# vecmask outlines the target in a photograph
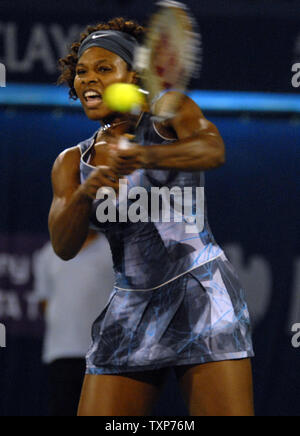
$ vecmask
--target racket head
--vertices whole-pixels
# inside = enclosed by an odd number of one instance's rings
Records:
[[[163,119],[167,119],[173,117],[179,106],[191,78],[199,74],[200,68],[202,62],[201,35],[195,32],[195,21],[188,11],[187,7],[181,3],[166,0],[158,3],[159,10],[151,17],[144,46],[141,48],[137,57],[136,68],[140,73],[144,88],[148,93],[149,102],[152,113],[158,118]],[[155,103],[164,92],[177,91],[170,93],[164,104],[156,106]]]

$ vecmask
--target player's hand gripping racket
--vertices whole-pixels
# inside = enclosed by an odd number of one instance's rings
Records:
[[[140,73],[145,90],[149,92],[149,103],[154,116],[162,120],[172,118],[177,111],[191,78],[199,73],[202,62],[201,35],[195,31],[196,24],[187,7],[179,2],[166,0],[158,2],[159,10],[151,17],[144,47],[140,48],[137,54],[135,67]],[[166,91],[178,91],[170,93],[163,100],[163,104],[155,105],[156,100]]]

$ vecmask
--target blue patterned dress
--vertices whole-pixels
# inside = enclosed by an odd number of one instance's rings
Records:
[[[113,256],[116,282],[106,307],[95,322],[92,329],[92,343],[87,356],[87,374],[116,374],[178,366],[252,357],[253,353],[249,315],[242,287],[232,266],[215,240],[208,224],[206,206],[199,210],[196,193],[197,188],[204,192],[204,174],[200,172],[187,172],[171,170],[139,170],[127,177],[129,188],[142,187],[150,194],[152,188],[180,188],[183,193],[186,187],[192,188],[192,215],[202,215],[203,226],[199,226],[187,216],[182,216],[181,223],[175,220],[174,203],[169,222],[160,221],[135,222],[99,223],[97,212],[101,200],[95,200],[91,217],[91,227],[105,233],[109,241]],[[158,134],[149,115],[145,115],[136,132],[136,142],[145,146],[171,143]],[[80,169],[82,184],[94,169],[88,162],[96,137],[96,133],[93,137],[79,144],[82,155]]]

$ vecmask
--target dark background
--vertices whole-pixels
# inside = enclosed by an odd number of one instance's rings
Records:
[[[291,346],[292,324],[300,322],[299,197],[299,167],[300,123],[298,114],[281,115],[251,114],[242,112],[237,115],[205,113],[219,128],[227,146],[227,162],[224,167],[207,173],[207,191],[210,223],[217,240],[234,259],[240,253],[236,266],[245,284],[253,318],[255,351],[254,374],[257,415],[282,416],[300,415],[299,397],[300,391],[300,350]],[[40,360],[43,329],[42,319],[33,302],[28,302],[34,279],[31,270],[32,255],[47,239],[47,217],[51,200],[50,174],[52,165],[58,153],[90,136],[98,128],[79,112],[53,107],[46,109],[1,105],[0,110],[0,303],[0,321],[7,326],[7,348],[0,350],[0,416],[32,416],[47,415],[47,387],[44,369]],[[204,64],[202,78],[192,83],[192,88],[210,90],[280,92],[298,94],[300,90],[291,86],[291,67],[300,57],[297,40],[300,36],[300,1],[210,1],[186,1],[195,14],[204,40]],[[41,54],[48,43],[54,60],[59,56],[51,35],[51,25],[58,24],[66,31],[74,24],[81,26],[118,15],[128,15],[145,22],[150,11],[154,11],[154,2],[126,1],[56,1],[41,3],[37,1],[1,1],[0,24],[0,62],[13,65],[12,58],[24,60],[33,30],[37,24],[42,26],[41,38],[46,37],[47,41],[37,48]],[[54,83],[57,75],[46,70],[44,62],[35,61],[27,72],[17,71],[8,67],[7,75],[8,83]],[[179,415],[185,413],[174,379],[170,380],[155,412],[162,415]],[[17,29],[15,54],[11,42],[6,45],[13,28]]]

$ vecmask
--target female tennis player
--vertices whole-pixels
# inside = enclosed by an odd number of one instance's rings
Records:
[[[156,123],[150,113],[142,113],[138,116],[116,113],[104,105],[102,98],[105,88],[116,82],[137,83],[137,75],[132,66],[135,49],[143,35],[143,28],[134,22],[119,18],[88,29],[72,47],[68,56],[60,61],[62,68],[61,82],[69,84],[71,97],[80,99],[87,117],[100,123],[102,127],[89,139],[72,148],[65,150],[57,159],[53,168],[52,179],[54,195],[49,217],[49,227],[54,250],[64,260],[72,259],[80,250],[91,226],[106,233],[113,254],[116,283],[106,307],[92,327],[92,344],[87,356],[87,369],[79,409],[79,416],[141,416],[150,414],[167,370],[174,367],[191,416],[250,416],[254,415],[252,385],[251,358],[253,354],[250,329],[249,315],[240,284],[230,263],[215,241],[208,224],[205,211],[204,227],[200,232],[186,233],[187,222],[117,222],[104,225],[99,223],[96,212],[100,200],[95,198],[100,187],[108,187],[118,190],[119,178],[126,176],[130,186],[192,188],[203,187],[203,171],[219,167],[225,160],[224,143],[216,127],[204,117],[197,105],[186,96],[175,116],[166,122]],[[129,150],[118,150],[116,144],[121,135],[134,132],[135,143]]]

